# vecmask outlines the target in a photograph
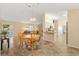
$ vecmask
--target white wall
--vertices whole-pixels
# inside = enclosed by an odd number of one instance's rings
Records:
[[[75,48],[79,48],[79,10],[69,10],[68,13],[68,46],[75,47]]]

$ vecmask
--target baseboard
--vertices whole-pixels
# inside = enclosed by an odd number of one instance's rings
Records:
[[[73,45],[68,45],[69,48],[75,49],[79,51],[79,47],[71,46]]]

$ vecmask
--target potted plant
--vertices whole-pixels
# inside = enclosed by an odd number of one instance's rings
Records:
[[[1,32],[1,36],[6,37],[6,35],[7,35],[9,31],[9,26],[11,25],[7,24],[3,24],[3,27],[1,28],[3,28]]]

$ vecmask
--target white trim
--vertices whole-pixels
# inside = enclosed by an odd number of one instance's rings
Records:
[[[78,48],[79,50],[79,47],[68,44],[68,47]]]

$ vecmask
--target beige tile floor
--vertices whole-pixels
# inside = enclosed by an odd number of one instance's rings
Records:
[[[48,41],[42,40],[40,41],[40,45],[38,49],[35,49],[35,50],[28,50],[27,48],[24,47],[24,48],[19,48],[18,46],[16,46],[17,44],[15,46],[14,48],[10,48],[10,49],[4,49],[3,51],[0,51],[0,55],[2,55],[2,56],[73,56],[74,55],[74,56],[78,56],[79,55],[79,50],[76,50],[76,49],[70,48],[66,46],[65,42],[67,41],[65,40],[65,35],[61,36],[58,37],[58,39],[56,39],[56,41],[53,44],[52,42],[48,42]],[[48,37],[49,40],[51,37]],[[48,35],[48,34],[45,34],[45,35]],[[17,43],[17,42],[14,42]],[[53,39],[52,39],[53,40]],[[15,40],[16,41],[16,40]]]

